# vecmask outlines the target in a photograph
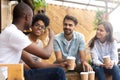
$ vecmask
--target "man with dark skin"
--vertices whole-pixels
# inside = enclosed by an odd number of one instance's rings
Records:
[[[30,53],[44,59],[48,59],[50,56],[53,50],[53,44],[54,34],[52,30],[50,29],[48,29],[49,33],[49,40],[48,44],[45,48],[41,48],[36,45],[36,44],[31,42],[26,35],[22,32],[26,26],[30,26],[32,21],[33,13],[32,9],[26,4],[22,2],[18,4],[17,4],[14,9],[13,12],[13,19],[12,24],[9,25],[1,32],[0,37],[0,64],[15,64],[19,63],[22,54],[22,59],[23,59],[25,63],[31,67],[32,68],[24,71],[25,80],[66,80],[64,70],[55,66],[63,66],[60,64],[48,64],[40,63],[33,65],[35,63],[37,63],[27,54]],[[3,68],[1,69],[3,74],[7,79],[7,70]],[[50,68],[46,67],[46,65],[52,67],[54,68]],[[23,55],[22,53],[23,50]],[[30,64],[31,62],[32,64]]]

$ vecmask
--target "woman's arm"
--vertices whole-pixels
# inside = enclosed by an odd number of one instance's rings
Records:
[[[94,45],[94,46],[91,50],[91,57],[92,55],[93,64],[97,65],[98,66],[102,66],[103,64],[104,63],[99,60],[99,56],[98,55],[100,54],[95,44]]]
[[[110,56],[112,63],[116,64],[117,66],[118,62],[118,54],[117,41],[115,39],[114,41],[111,45],[110,50]]]

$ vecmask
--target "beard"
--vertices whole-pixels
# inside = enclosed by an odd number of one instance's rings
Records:
[[[64,29],[64,34],[66,35],[70,35],[74,32],[70,29],[64,28],[63,31]]]
[[[30,30],[31,25],[26,23],[24,27],[24,30]]]

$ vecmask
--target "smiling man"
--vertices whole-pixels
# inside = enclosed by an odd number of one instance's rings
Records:
[[[76,28],[76,27],[78,23],[77,19],[73,16],[69,15],[67,15],[64,17],[63,24],[63,31],[65,32],[60,33],[55,36],[54,45],[54,50],[56,57],[56,62],[58,62],[58,63],[66,61],[66,59],[68,56],[72,56],[76,58],[76,64],[74,65],[78,65],[76,67],[77,72],[78,72],[82,71],[80,70],[83,69],[83,71],[91,71],[92,69],[90,65],[86,62],[85,53],[85,42],[83,34],[80,33],[73,30]],[[82,68],[81,66],[82,63]]]

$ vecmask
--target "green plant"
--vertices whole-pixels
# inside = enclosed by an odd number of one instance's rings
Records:
[[[92,63],[92,59],[89,59],[88,62],[91,66]]]
[[[47,5],[45,1],[46,0],[33,0],[33,5],[35,10],[37,11],[42,7],[46,7]]]
[[[98,23],[104,20],[103,17],[105,13],[105,11],[101,11],[99,9],[96,13],[95,19],[94,22],[94,28],[96,31]]]

